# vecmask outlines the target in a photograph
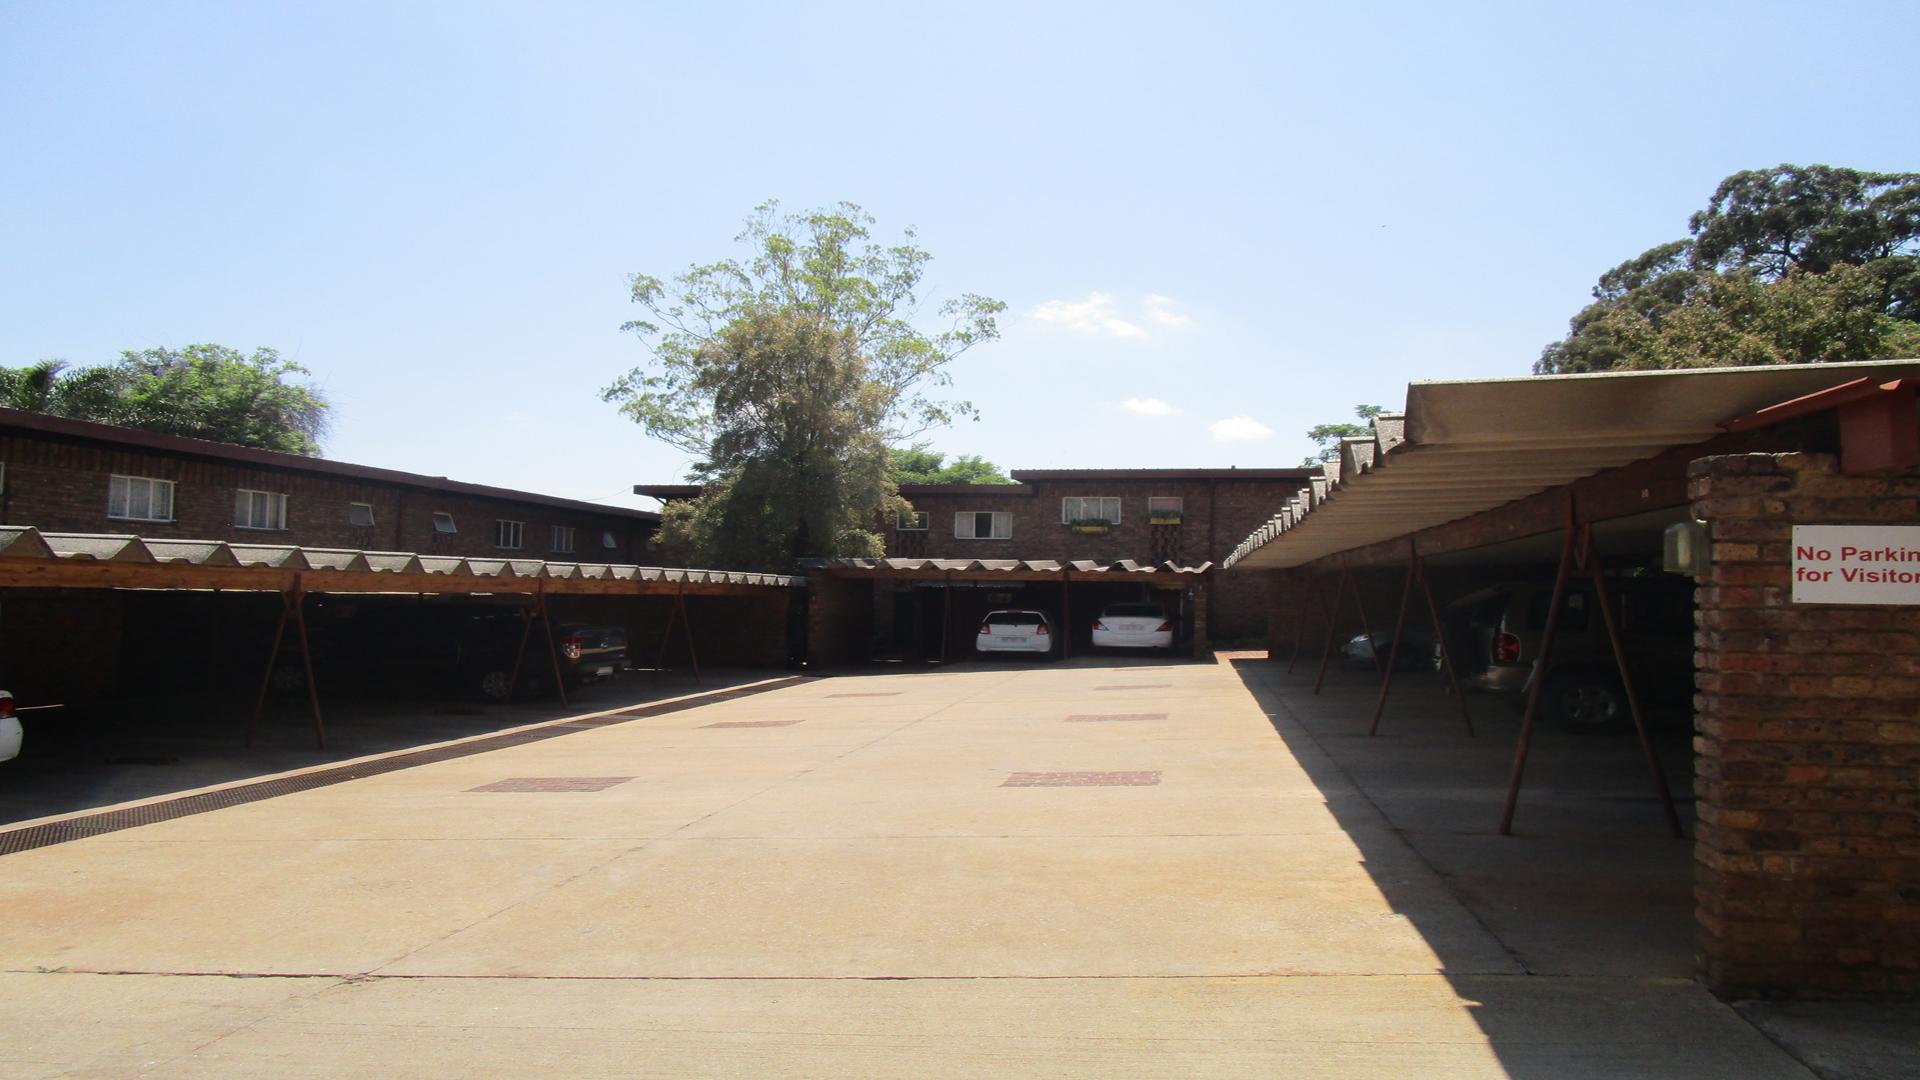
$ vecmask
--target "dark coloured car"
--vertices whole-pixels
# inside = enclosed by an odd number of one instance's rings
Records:
[[[322,687],[383,685],[408,688],[430,688],[504,701],[511,689],[514,663],[526,631],[526,611],[519,606],[441,602],[347,603],[320,605],[309,617],[311,646],[316,677]],[[562,677],[568,686],[616,675],[627,666],[625,631],[614,627],[556,624],[553,629]],[[554,663],[547,658],[544,631],[535,623],[521,667],[519,691],[536,694],[552,687]],[[283,692],[298,691],[304,684],[304,673],[292,639],[287,640],[275,669],[274,685]]]
[[[1449,652],[1456,659],[1464,689],[1501,694],[1518,707],[1524,702],[1543,639],[1552,589],[1552,581],[1508,582],[1472,593],[1449,606],[1444,618]],[[1690,708],[1693,690],[1693,603],[1691,579],[1666,575],[1610,579],[1609,592],[1629,670],[1642,706],[1651,715],[1670,715]],[[1598,733],[1626,730],[1631,726],[1631,713],[1591,582],[1569,582],[1542,687],[1542,712],[1573,732]]]

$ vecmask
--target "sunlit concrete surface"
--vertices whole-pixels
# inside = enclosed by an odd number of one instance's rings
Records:
[[[1570,942],[1552,949],[1502,927],[1318,742],[1297,688],[1228,663],[993,664],[829,679],[0,858],[0,1075],[767,1076],[1806,1077],[1804,1069],[1661,958],[1622,966]],[[474,791],[511,778],[616,780],[594,791]],[[1043,774],[1075,786],[1004,786],[1017,773]]]

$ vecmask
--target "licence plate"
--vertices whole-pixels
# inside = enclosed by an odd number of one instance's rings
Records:
[[[595,676],[609,676],[613,674],[613,668],[609,665],[603,665],[595,669]]]
[[[1011,644],[1025,644],[1030,639],[1026,636],[1006,636],[1002,639]]]

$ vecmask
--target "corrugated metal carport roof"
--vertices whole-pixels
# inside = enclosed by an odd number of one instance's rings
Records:
[[[874,576],[924,577],[928,575],[973,574],[1016,576],[1080,574],[1138,574],[1203,575],[1213,567],[1211,561],[1193,567],[1169,563],[1145,564],[1129,560],[1105,563],[1089,560],[989,560],[888,558],[884,559],[841,559],[822,562],[809,568],[819,572]]]
[[[286,589],[295,573],[309,592],[546,592],[639,593],[684,590],[687,585],[710,591],[794,587],[804,580],[785,575],[506,558],[488,559],[294,546],[232,544],[220,541],[154,539],[114,534],[43,533],[29,526],[0,526],[0,587],[84,587]]]
[[[1329,555],[1437,526],[1679,446],[1705,441],[1721,433],[1728,420],[1866,375],[1887,377],[1920,375],[1920,361],[1897,360],[1746,368],[1712,368],[1410,383],[1405,413],[1380,417],[1372,436],[1344,440],[1339,458],[1266,524],[1243,541],[1223,564],[1225,568],[1264,569],[1295,567]]]

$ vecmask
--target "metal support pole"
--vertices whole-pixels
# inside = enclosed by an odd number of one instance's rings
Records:
[[[324,723],[318,698],[307,628],[304,618],[304,593],[300,577],[296,573],[293,591],[289,595],[286,602],[290,605],[298,635],[305,678],[305,683],[318,747],[324,750],[326,743]]]
[[[1418,581],[1429,610],[1440,655],[1442,669],[1448,680],[1450,691],[1459,703],[1464,723],[1469,737],[1476,737],[1473,722],[1465,696],[1459,683],[1457,673],[1446,638],[1444,624],[1424,569],[1424,561],[1420,560]]]
[[[1070,597],[1070,571],[1062,570],[1062,598],[1061,643],[1063,659],[1072,659],[1072,627]]]
[[[1349,582],[1363,630],[1368,640],[1369,650],[1377,670],[1381,669],[1381,660],[1369,619],[1365,610],[1361,589],[1349,570]]]
[[[533,612],[530,610],[524,613],[523,622],[523,634],[515,656],[505,700],[512,703],[517,693],[525,652],[530,641],[533,625]]]
[[[249,748],[253,746],[255,730],[262,716],[281,644],[289,617],[284,592],[281,597],[281,608],[265,668],[256,699],[256,706],[246,727],[245,746]]]
[[[1500,835],[1510,835],[1520,785],[1529,750],[1531,732],[1538,712],[1547,663],[1557,631],[1575,550],[1575,518],[1569,498],[1568,517],[1562,551],[1539,649],[1529,683],[1525,709],[1505,798],[1499,830]]]
[[[1323,653],[1313,691],[1316,696],[1320,693],[1334,647],[1338,614],[1341,602],[1344,598],[1346,586],[1351,570],[1343,568],[1341,575],[1335,586],[1332,606],[1328,612],[1328,622]]]
[[[653,666],[656,681],[663,668],[667,650],[675,623],[685,613],[678,602],[680,594],[676,593],[676,602],[670,606],[669,621],[662,631],[662,635]]]
[[[1594,587],[1603,622],[1616,662],[1643,755],[1672,833],[1676,837],[1682,837],[1684,832],[1663,770],[1650,740],[1644,714],[1629,670],[1612,605],[1590,527],[1586,530],[1582,558]]]
[[[679,614],[681,627],[685,636],[689,654],[689,660],[696,686],[702,682],[697,656],[697,650],[691,628],[690,616],[685,604],[684,589],[676,595],[676,606]]]
[[[1409,559],[1386,665],[1369,732],[1369,738],[1376,735],[1386,706],[1397,661],[1397,656],[1402,640],[1406,614],[1419,566],[1417,550],[1410,540],[1409,547]]]
[[[1299,606],[1300,617],[1296,620],[1293,652],[1288,664],[1287,673],[1292,674],[1300,654],[1306,635],[1306,625],[1307,621],[1306,606]],[[1320,587],[1319,577],[1308,578],[1307,590],[1315,604],[1320,608],[1324,617],[1331,621],[1331,615],[1327,610],[1326,600]]]
[[[535,596],[535,608],[541,623],[550,658],[556,691],[563,706],[568,703],[558,649],[553,634],[543,581],[537,588]]]
[[[947,662],[949,655],[949,641],[951,634],[952,582],[951,571],[947,571],[944,580],[942,610],[943,621],[942,626],[940,660],[943,663]]]

